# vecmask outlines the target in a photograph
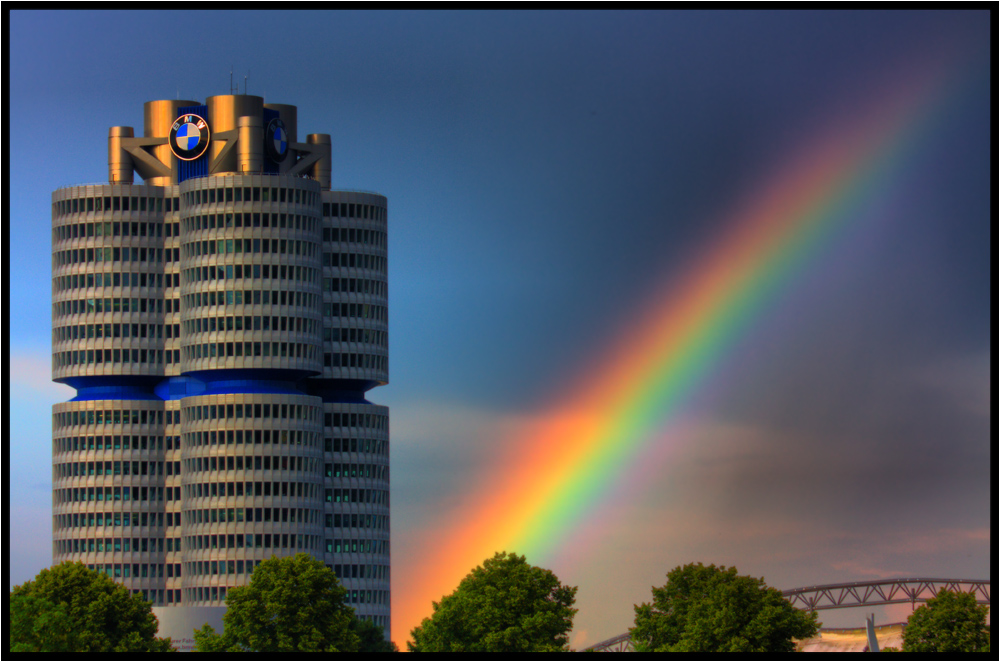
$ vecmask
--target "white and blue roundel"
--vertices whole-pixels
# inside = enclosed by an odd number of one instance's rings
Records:
[[[280,154],[284,154],[287,149],[287,135],[284,129],[279,127],[275,130],[273,138],[275,151]]]
[[[276,118],[270,121],[265,132],[265,145],[267,154],[270,159],[275,162],[279,162],[283,161],[288,152],[289,143],[287,131],[282,120]]]
[[[176,134],[175,138],[178,148],[183,151],[193,151],[197,146],[201,138],[201,132],[194,123],[188,122],[181,125]]]
[[[210,138],[210,132],[207,122],[198,115],[188,114],[179,117],[174,123],[171,128],[168,141],[172,151],[178,159],[188,161],[197,159],[204,154],[207,149]]]

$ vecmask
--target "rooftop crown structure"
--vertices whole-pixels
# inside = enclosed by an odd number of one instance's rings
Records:
[[[336,570],[358,615],[390,627],[389,452],[388,409],[366,400],[367,390],[388,383],[387,200],[379,194],[331,190],[331,138],[312,133],[299,143],[295,108],[246,95],[221,95],[199,102],[175,100],[146,102],[142,138],[123,125],[108,131],[108,184],[67,187],[53,192],[53,380],[76,388],[76,397],[53,408],[53,562],[82,561],[152,601],[164,633],[183,646],[205,621],[219,627],[228,589],[247,583],[253,570],[263,559],[306,551]]]

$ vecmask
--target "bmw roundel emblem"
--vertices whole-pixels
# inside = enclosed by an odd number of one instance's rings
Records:
[[[282,120],[276,118],[270,121],[264,134],[265,149],[268,156],[274,162],[280,162],[284,160],[288,153],[289,142],[286,128]]]
[[[210,138],[210,131],[207,123],[202,117],[192,114],[186,114],[177,118],[170,130],[169,137],[169,144],[175,156],[179,159],[187,161],[194,160],[202,156],[207,149]]]

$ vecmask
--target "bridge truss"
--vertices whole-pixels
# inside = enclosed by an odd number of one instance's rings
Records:
[[[781,592],[792,605],[801,609],[813,611],[824,609],[829,609],[892,604],[925,602],[936,595],[941,589],[975,594],[978,604],[990,604],[990,580],[964,580],[948,579],[908,578],[824,585],[792,589]]]
[[[990,580],[968,580],[925,578],[905,578],[822,585],[785,590],[781,593],[794,607],[810,611],[903,603],[910,603],[915,606],[917,602],[925,602],[936,595],[941,589],[975,594],[977,604],[990,604]],[[599,652],[633,652],[634,648],[629,634],[625,633],[597,643],[587,649]]]

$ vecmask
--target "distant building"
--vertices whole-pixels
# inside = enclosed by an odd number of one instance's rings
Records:
[[[164,634],[182,643],[206,621],[220,626],[227,590],[248,582],[253,568],[266,558],[308,552],[336,570],[357,613],[390,630],[389,409],[367,401],[366,392],[388,382],[387,199],[375,193],[331,190],[330,135],[312,133],[299,143],[295,106],[265,103],[257,96],[221,95],[199,101],[164,100],[145,103],[142,138],[129,127],[111,127],[108,140],[109,183],[59,188],[52,196],[53,380],[76,388],[76,397],[53,407],[53,562],[82,561],[152,601]]]

